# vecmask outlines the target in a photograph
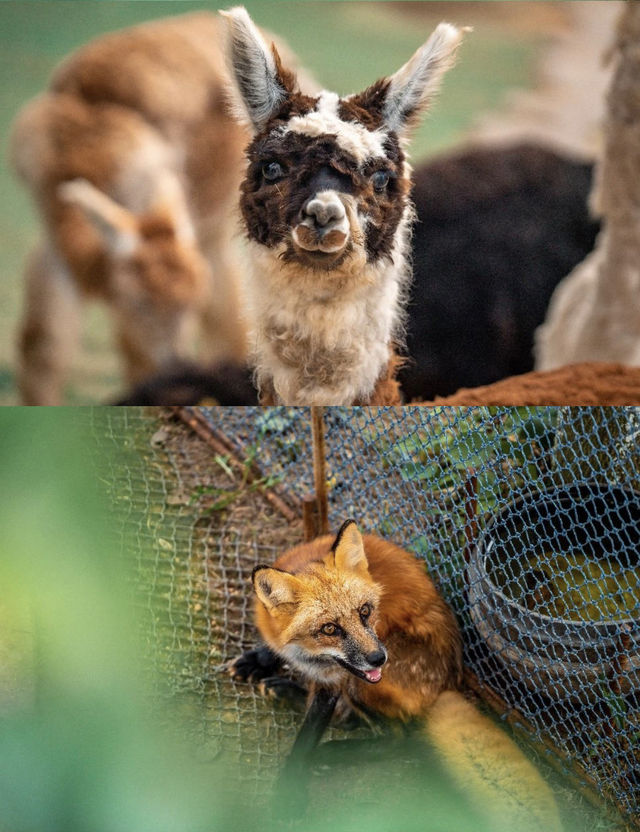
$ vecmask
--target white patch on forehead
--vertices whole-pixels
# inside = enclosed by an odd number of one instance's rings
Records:
[[[335,92],[325,91],[320,93],[316,110],[306,115],[292,117],[286,126],[285,130],[313,137],[328,135],[335,136],[337,143],[341,149],[355,158],[359,164],[363,164],[368,158],[385,156],[384,144],[387,134],[383,131],[378,130],[374,131],[369,130],[363,125],[357,122],[344,122],[338,115],[339,96]]]

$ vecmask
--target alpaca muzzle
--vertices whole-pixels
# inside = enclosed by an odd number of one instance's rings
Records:
[[[301,220],[294,228],[292,234],[294,242],[297,246],[307,252],[315,252],[333,255],[337,255],[343,251],[349,240],[349,224],[347,214],[342,201],[336,191],[330,190],[318,192],[305,202],[300,214]]]

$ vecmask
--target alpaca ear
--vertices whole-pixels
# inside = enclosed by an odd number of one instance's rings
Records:
[[[86,180],[81,178],[60,183],[56,193],[62,201],[77,207],[100,235],[108,249],[115,253],[124,254],[133,251],[139,239],[137,221],[134,215]]]
[[[232,80],[231,91],[237,119],[257,133],[278,110],[294,88],[295,82],[293,74],[283,68],[277,51],[274,45],[268,46],[244,7],[236,7],[220,13],[227,25],[226,40],[226,57]]]
[[[366,109],[378,113],[385,128],[401,135],[406,134],[418,121],[422,113],[429,107],[437,92],[444,74],[455,62],[456,52],[464,33],[470,28],[459,29],[449,23],[440,23],[425,44],[418,49],[406,64],[388,78],[379,81],[361,93],[352,97],[353,102]]]
[[[429,107],[439,88],[444,74],[455,62],[457,49],[462,39],[464,31],[448,23],[440,23],[425,44],[417,50],[408,62],[389,78],[389,85],[383,108],[383,119],[387,127],[396,132],[401,133],[416,123],[421,113]]]
[[[150,202],[149,213],[162,213],[169,217],[174,228],[177,238],[182,242],[189,245],[196,245],[196,237],[194,228],[187,205],[184,187],[178,178],[174,173],[166,171],[158,171],[154,178],[153,187]]]
[[[253,571],[252,578],[254,589],[258,598],[265,606],[269,610],[282,604],[296,603],[299,598],[299,591],[301,587],[301,582],[296,576],[283,571],[265,566],[256,566]]]
[[[365,552],[363,540],[359,530],[354,520],[347,520],[340,529],[332,548],[334,553],[336,569],[340,571],[353,571],[368,576],[368,563]]]

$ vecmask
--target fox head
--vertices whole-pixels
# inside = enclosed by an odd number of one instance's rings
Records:
[[[371,578],[361,534],[353,520],[348,520],[342,526],[329,554],[323,559],[308,565],[304,571],[294,574],[267,566],[257,566],[253,573],[253,583],[258,601],[258,623],[270,646],[299,672],[311,680],[326,684],[337,683],[348,673],[371,684],[379,682],[382,677],[382,667],[387,659],[387,652],[374,632],[381,589]]]

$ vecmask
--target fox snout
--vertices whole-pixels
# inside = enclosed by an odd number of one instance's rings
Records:
[[[387,654],[385,650],[381,646],[381,648],[367,655],[366,658],[369,664],[370,664],[374,667],[379,667],[383,666],[386,662],[387,658]]]
[[[343,657],[337,659],[338,663],[346,670],[370,683],[378,683],[382,676],[381,669],[387,660],[387,652],[383,645],[376,639],[376,644],[373,649],[365,650],[353,640],[347,638]]]

